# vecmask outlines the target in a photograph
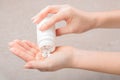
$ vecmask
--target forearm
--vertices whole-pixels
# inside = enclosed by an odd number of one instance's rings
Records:
[[[120,9],[119,11],[115,11],[103,12],[97,12],[93,14],[96,16],[96,27],[99,28],[120,28]]]
[[[78,68],[82,69],[95,71],[108,73],[119,74],[120,74],[120,52],[103,52],[89,51],[85,51],[75,50],[74,53],[73,64],[73,68]]]

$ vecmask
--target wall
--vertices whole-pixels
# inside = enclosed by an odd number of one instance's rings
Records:
[[[11,53],[8,49],[8,42],[9,42],[15,39],[25,39],[30,40],[34,42],[36,42],[36,30],[35,26],[30,19],[30,18],[36,14],[43,8],[48,5],[55,4],[69,4],[73,6],[82,10],[91,11],[105,11],[117,9],[120,9],[120,0],[0,0],[0,74],[1,72],[0,80],[4,80],[2,78],[6,77],[6,80],[120,80],[120,77],[116,75],[112,75],[108,74],[94,72],[90,71],[73,69],[65,69],[54,72],[40,72],[36,70],[27,70],[22,67],[26,63]],[[74,34],[62,36],[57,38],[57,45],[67,45],[74,46],[81,49],[91,50],[106,51],[120,51],[120,29],[108,29],[110,30],[104,29],[98,29],[96,30],[92,30],[82,34],[74,35]],[[57,25],[62,25],[62,23],[61,23]]]

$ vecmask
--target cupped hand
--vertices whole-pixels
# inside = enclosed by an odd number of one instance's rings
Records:
[[[43,58],[41,55],[40,49],[39,49],[37,45],[29,41],[25,40],[14,40],[14,41],[9,43],[10,47],[10,51],[14,54],[19,57],[25,61],[26,61],[25,68],[32,69],[37,69],[41,71],[53,71],[64,68],[70,68],[72,65],[73,52],[73,48],[68,46],[63,46],[57,47],[55,51],[47,58]]]

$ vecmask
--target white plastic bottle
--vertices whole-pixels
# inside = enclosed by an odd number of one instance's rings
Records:
[[[55,30],[55,26],[53,26],[47,30],[45,31],[40,31],[40,27],[42,27],[42,25],[46,25],[45,24],[49,19],[50,18],[46,18],[43,20],[38,24],[37,25],[37,43],[39,47],[42,52],[42,56],[45,57],[49,56],[51,52],[53,52],[55,49],[55,41],[56,35]]]

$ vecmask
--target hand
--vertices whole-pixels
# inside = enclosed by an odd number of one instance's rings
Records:
[[[40,48],[39,50],[38,46],[33,43],[29,41],[23,40],[16,40],[14,41],[9,44],[10,46],[10,51],[21,58],[22,59],[26,61],[27,62],[25,66],[26,68],[31,69],[37,69],[41,71],[53,71],[64,68],[69,68],[72,66],[73,48],[71,47],[65,46],[57,47],[55,51],[55,52],[52,53],[50,57],[49,55],[49,57],[44,59],[41,55]],[[37,56],[37,60],[36,58]],[[39,56],[39,60],[38,58]]]
[[[47,23],[40,28],[40,30],[44,31],[45,30],[46,30],[57,23],[58,22],[64,20],[66,21],[66,26],[64,26],[56,30],[57,37],[59,35],[61,35],[71,33],[81,33],[93,28],[95,28],[96,22],[96,18],[94,14],[93,13],[81,11],[72,7],[68,5],[53,5],[49,6],[44,9],[34,17],[32,19],[34,24],[35,22],[36,24],[43,20],[46,16],[47,17],[48,14],[55,14],[49,19],[48,23]]]

